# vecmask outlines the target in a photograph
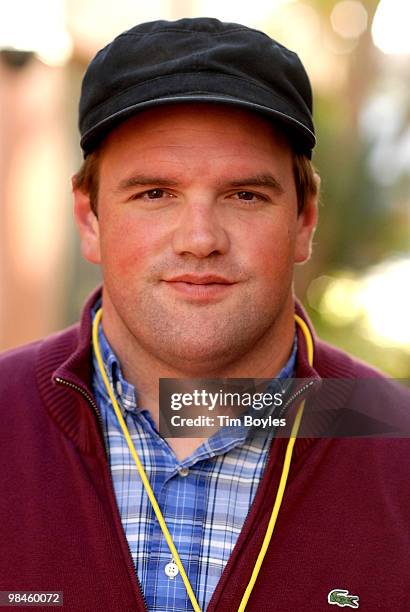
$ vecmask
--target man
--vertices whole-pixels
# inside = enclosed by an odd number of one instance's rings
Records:
[[[325,379],[381,378],[380,374],[313,337],[311,327],[292,290],[293,265],[308,260],[317,216],[318,182],[310,161],[314,140],[309,80],[297,56],[258,31],[203,18],[140,25],[118,37],[92,60],[84,79],[80,105],[80,126],[85,162],[73,181],[75,211],[84,257],[102,268],[103,288],[88,299],[79,325],[2,357],[2,378],[3,552],[0,568],[2,590],[63,592],[64,607],[69,611],[182,610],[329,610],[332,605],[369,610],[408,610],[409,486],[398,478],[408,447],[406,440],[335,440],[327,438],[282,438],[274,426],[266,436],[253,436],[252,428],[242,427],[233,433],[223,426],[207,438],[161,437],[159,422],[159,379],[279,379],[284,384],[292,377],[320,384]],[[360,391],[342,387],[332,395],[332,420],[346,414]],[[287,397],[286,417],[292,424],[301,418],[301,400],[308,398],[308,384]],[[372,397],[376,412],[386,406],[387,392]],[[400,411],[405,409],[406,397],[393,389]]]

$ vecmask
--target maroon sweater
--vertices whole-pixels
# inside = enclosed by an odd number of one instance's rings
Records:
[[[0,452],[1,483],[0,500],[0,590],[63,591],[65,612],[126,612],[146,610],[119,515],[104,445],[93,405],[91,386],[90,308],[96,295],[89,299],[80,324],[51,337],[7,353],[0,358],[1,437]],[[247,607],[247,611],[318,612],[338,609],[328,603],[328,593],[334,589],[344,589],[360,598],[359,610],[405,612],[410,611],[410,487],[409,468],[410,445],[407,439],[303,439],[296,441],[288,482],[274,534]],[[207,610],[237,611],[261,546],[274,501],[283,464],[287,439],[274,439],[269,460],[253,504],[233,552]],[[352,378],[381,376],[375,371],[315,338],[314,368],[308,367],[304,337],[300,334],[296,376],[306,378]],[[352,391],[338,391],[333,398],[336,413],[349,408]],[[379,393],[371,399],[377,409],[386,409],[389,397]],[[400,398],[401,410],[407,400]]]

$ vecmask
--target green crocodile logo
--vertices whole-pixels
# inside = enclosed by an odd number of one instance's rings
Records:
[[[355,609],[359,608],[359,596],[349,594],[348,590],[342,589],[334,589],[328,593],[328,603],[332,605],[336,605],[340,607],[350,607]]]

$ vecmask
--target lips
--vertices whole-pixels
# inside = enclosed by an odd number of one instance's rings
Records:
[[[233,282],[221,276],[212,274],[208,275],[198,275],[187,274],[174,277],[170,279],[166,279],[166,282],[181,282],[199,285],[215,284],[222,284],[226,285],[233,284]]]
[[[167,286],[185,300],[192,302],[207,304],[222,299],[232,290],[230,289],[237,283],[221,276],[213,274],[200,275],[190,274],[184,274],[167,279],[164,279]]]

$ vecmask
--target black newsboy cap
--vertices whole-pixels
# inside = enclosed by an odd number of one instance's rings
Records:
[[[297,55],[263,33],[235,23],[225,23],[213,18],[187,18],[172,22],[162,20],[138,25],[120,35],[100,51],[90,63],[83,79],[79,113],[81,144],[85,156],[90,153],[107,134],[121,122],[140,111],[161,105],[182,102],[212,102],[234,105],[264,114],[279,124],[290,136],[293,147],[309,156],[315,144],[315,137],[312,116],[312,92],[307,74]]]

